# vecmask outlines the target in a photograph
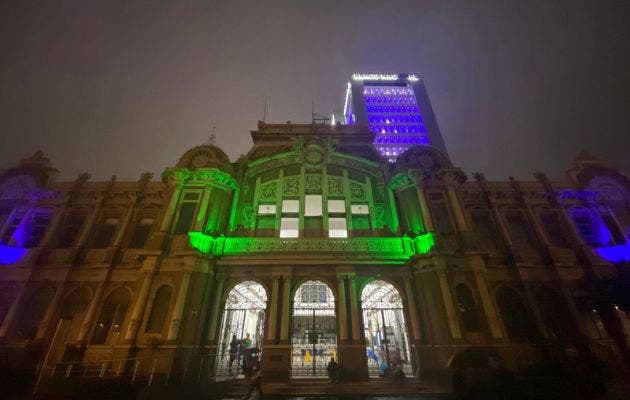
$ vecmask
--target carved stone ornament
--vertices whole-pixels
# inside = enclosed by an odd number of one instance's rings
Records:
[[[169,168],[163,173],[162,178],[167,184],[171,185],[184,184],[191,181],[204,183],[211,186],[219,187],[225,190],[230,189],[237,189],[238,185],[235,179],[225,172],[216,168],[195,170],[192,171],[184,168]]]

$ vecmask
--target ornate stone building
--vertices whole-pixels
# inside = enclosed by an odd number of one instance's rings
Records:
[[[576,159],[565,182],[553,182],[538,172],[531,181],[490,182],[478,173],[470,180],[436,148],[414,145],[390,163],[373,148],[374,134],[362,125],[270,124],[259,122],[250,152],[233,163],[213,144],[190,149],[156,181],[147,172],[134,182],[93,182],[87,173],[68,183],[55,180],[56,172],[41,152],[0,174],[0,334],[3,365],[15,370],[43,367],[44,375],[96,375],[198,382],[235,373],[234,343],[261,348],[265,377],[269,381],[324,374],[329,357],[338,357],[343,380],[365,380],[377,375],[384,362],[402,359],[407,373],[428,379],[447,375],[455,357],[470,348],[494,349],[514,368],[554,355],[558,346],[580,342],[611,363],[628,357],[629,322],[615,291],[630,254],[630,182],[585,152]]]

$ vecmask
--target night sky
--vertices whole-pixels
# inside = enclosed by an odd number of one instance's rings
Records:
[[[234,160],[251,147],[250,131],[263,116],[265,95],[268,100],[267,122],[310,122],[312,101],[319,115],[342,109],[346,82],[351,72],[419,72],[424,81],[453,162],[467,172],[482,171],[491,179],[506,179],[508,175],[529,179],[539,169],[560,180],[578,152],[585,148],[628,174],[630,170],[630,43],[628,2],[582,1],[383,1],[228,1],[224,2],[148,1],[4,1],[0,6],[0,130],[0,168],[6,168],[41,148],[68,181],[84,170],[93,173],[93,179],[105,179],[114,173],[120,180],[135,180],[146,170],[159,174],[190,148],[205,142],[215,126],[217,144]]]

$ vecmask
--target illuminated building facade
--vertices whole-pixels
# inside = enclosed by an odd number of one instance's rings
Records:
[[[413,145],[391,163],[372,146],[376,135],[362,125],[260,124],[252,134],[253,148],[234,163],[217,146],[205,145],[190,149],[156,181],[149,173],[132,182],[91,182],[87,173],[70,182],[59,182],[49,162],[40,152],[0,175],[0,337],[8,368],[33,368],[44,363],[43,376],[93,376],[195,384],[236,373],[238,366],[229,352],[234,340],[262,349],[265,381],[289,382],[290,378],[323,375],[330,356],[339,359],[342,379],[364,381],[377,376],[383,360],[403,359],[405,372],[430,380],[447,377],[452,360],[468,348],[493,348],[515,369],[563,344],[581,341],[610,363],[627,356],[630,328],[623,303],[612,295],[619,274],[629,267],[630,187],[628,179],[586,154],[579,155],[565,182],[552,182],[538,172],[532,181],[489,182],[479,173],[469,180],[435,145]]]

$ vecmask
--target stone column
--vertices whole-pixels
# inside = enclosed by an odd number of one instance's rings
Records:
[[[135,341],[140,327],[145,310],[152,282],[155,275],[155,270],[157,265],[158,259],[157,257],[149,257],[143,261],[143,270],[145,270],[140,289],[132,311],[131,318],[125,337],[125,341]]]
[[[339,274],[337,275],[338,283],[338,316],[339,336],[341,341],[348,341],[348,326],[347,305],[346,300],[345,279],[345,275]]]
[[[160,231],[164,232],[168,231],[177,209],[177,205],[183,188],[183,183],[179,183],[172,188],[172,194],[167,209],[166,209],[160,225]]]
[[[449,283],[448,284],[447,276],[445,271],[437,271],[440,286],[440,290],[442,294],[443,299],[447,316],[448,325],[451,332],[452,337],[458,339],[462,337],[461,331],[459,323],[459,319],[456,312],[452,295]]]
[[[78,247],[85,246],[88,240],[94,226],[100,213],[102,205],[102,200],[99,200],[95,207],[89,215],[84,226],[82,231],[77,241],[75,246]]]
[[[191,276],[191,272],[185,272],[182,277],[177,299],[173,311],[172,320],[170,325],[169,332],[167,338],[168,341],[173,341],[177,340],[183,312],[188,292],[189,285]]]
[[[112,243],[112,246],[119,246],[121,245],[134,214],[135,208],[134,204],[132,204],[127,211],[122,219],[119,227],[115,237]]]
[[[356,275],[352,274],[348,274],[348,283],[349,285],[348,290],[350,298],[350,311],[351,315],[352,337],[353,341],[359,341],[362,339],[363,333],[360,326],[360,311],[358,306],[358,302],[355,283]]]
[[[282,308],[280,338],[281,341],[290,341],[289,333],[289,329],[291,316],[291,276],[286,276],[286,274],[283,278],[282,306]]]
[[[411,329],[413,336],[413,341],[421,340],[422,336],[420,327],[420,323],[418,317],[418,311],[416,306],[414,293],[411,285],[411,281],[412,277],[404,276],[404,286],[408,309],[410,320]]]
[[[97,309],[100,304],[102,295],[108,280],[109,279],[103,279],[99,284],[93,296],[86,313],[81,328],[77,337],[77,340],[81,342],[85,341],[88,334],[91,328]]]
[[[425,232],[431,232],[435,231],[434,225],[432,220],[427,201],[425,196],[424,191],[418,184],[416,187],[419,203],[421,209],[423,221]],[[416,183],[422,180],[417,180],[421,177],[416,177]]]
[[[210,342],[214,342],[216,340],[217,328],[219,322],[220,312],[220,308],[221,300],[225,279],[225,275],[219,272],[216,276],[215,290],[213,296],[212,307],[210,317],[210,321],[208,333],[208,338]]]
[[[468,225],[463,208],[462,204],[456,190],[456,185],[458,181],[458,172],[451,172],[453,173],[448,173],[445,177],[447,193],[452,210],[454,215],[458,230],[461,232],[468,231],[469,229]]]
[[[266,328],[267,332],[267,341],[276,341],[277,319],[277,315],[278,305],[280,277],[276,275],[273,280],[271,295],[271,299],[269,312],[268,325]]]
[[[474,273],[476,284],[480,297],[482,305],[490,330],[491,336],[496,339],[502,339],[503,335],[501,327],[501,322],[488,288],[487,284],[484,277],[480,271],[475,271]]]
[[[48,328],[57,311],[62,295],[64,291],[65,284],[65,280],[60,282],[56,289],[53,297],[47,309],[45,314],[40,323],[37,330],[36,336],[36,340],[43,340],[48,332]]]

